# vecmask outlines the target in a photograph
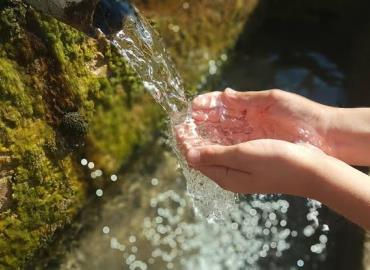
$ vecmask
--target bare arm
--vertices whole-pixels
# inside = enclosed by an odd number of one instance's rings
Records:
[[[336,157],[352,165],[365,166],[370,166],[370,108],[355,108],[351,109],[343,108],[331,108],[329,113],[331,115],[328,119],[328,128],[326,136],[327,140],[333,149]]]
[[[234,146],[207,146],[196,148],[192,148],[186,154],[187,162],[194,168],[211,178],[222,187],[233,192],[248,194],[259,193],[281,193],[312,198],[320,201],[350,220],[366,229],[370,229],[370,177],[339,160],[325,154],[316,149],[312,149],[302,145],[297,145],[282,141],[272,140],[257,140]]]
[[[330,156],[315,161],[313,165],[314,176],[315,188],[312,192],[312,197],[322,202],[355,223],[366,229],[370,229],[370,177],[367,175],[353,168],[345,163]]]

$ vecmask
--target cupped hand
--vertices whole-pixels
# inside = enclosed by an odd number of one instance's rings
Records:
[[[228,89],[223,92],[214,92],[198,96],[194,100],[192,106],[192,120],[176,126],[176,133],[178,144],[190,165],[218,183],[222,187],[233,192],[246,193],[282,193],[303,196],[309,196],[314,168],[312,161],[327,156],[320,149],[326,152],[331,152],[324,139],[326,122],[323,115],[327,109],[326,106],[316,103],[297,95],[277,90],[241,93]]]
[[[188,164],[213,180],[224,189],[237,193],[250,194],[259,193],[268,194],[281,193],[307,197],[312,197],[317,184],[314,176],[318,162],[325,159],[328,156],[315,147],[301,144],[295,144],[284,141],[269,139],[261,139],[230,146],[210,145],[190,148],[185,154]]]
[[[190,166],[207,176],[229,191],[248,194],[259,193],[268,194],[281,193],[317,199],[366,229],[370,229],[370,220],[367,214],[370,207],[370,197],[369,176],[348,165],[344,161],[354,164],[368,164],[367,152],[369,113],[368,109],[339,110],[316,103],[294,94],[276,90],[240,93],[229,89],[224,92],[215,92],[199,96],[193,100],[192,117],[175,128],[178,144]]]
[[[368,216],[370,208],[370,197],[369,176],[353,168],[340,160],[326,154],[319,149],[309,144],[296,144],[278,140],[268,139],[261,139],[230,146],[210,145],[191,148],[185,155],[189,165],[215,181],[218,185],[225,189],[236,193],[251,194],[287,194],[319,200],[339,213],[366,229],[370,229],[370,220]]]
[[[319,148],[328,153],[331,151],[330,145],[325,136],[326,131],[329,107],[316,103],[298,95],[278,90],[239,92],[227,88],[224,92],[213,92],[201,95],[195,98],[192,105],[192,116],[199,134],[207,133],[204,138],[208,137],[213,138],[213,142],[219,144],[230,145],[252,140],[263,139],[272,139],[283,140],[291,142],[307,142]]]

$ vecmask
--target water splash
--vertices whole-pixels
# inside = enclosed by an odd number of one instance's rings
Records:
[[[131,14],[125,19],[124,28],[111,37],[112,44],[117,48],[119,52],[128,62],[141,78],[146,89],[161,106],[173,117],[173,113],[186,113],[188,106],[188,101],[186,97],[182,81],[173,64],[169,58],[161,41],[148,22],[136,12]]]
[[[191,108],[190,103],[186,96],[182,80],[167,53],[160,39],[147,21],[138,12],[134,12],[126,17],[123,29],[110,37],[112,43],[142,79],[145,89],[152,95],[156,102],[162,106],[169,115],[170,129],[171,133],[169,142],[179,159],[188,183],[188,193],[193,199],[195,211],[201,216],[206,217],[209,221],[219,220],[223,218],[235,204],[235,194],[222,190],[218,185],[206,177],[188,167],[177,147],[173,134],[173,127],[178,124],[184,121],[191,121]]]

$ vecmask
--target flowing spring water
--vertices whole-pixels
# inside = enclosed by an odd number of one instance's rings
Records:
[[[191,107],[186,95],[182,81],[172,62],[169,58],[161,41],[148,22],[135,11],[126,18],[123,29],[110,38],[112,43],[142,79],[145,89],[152,95],[156,102],[162,106],[168,114],[170,119],[171,132],[176,124],[186,121],[192,122],[190,115]],[[188,168],[176,146],[176,142],[172,132],[170,142],[179,159],[188,183],[188,193],[193,199],[195,212],[209,220],[215,220],[222,219],[225,215],[235,204],[235,195],[222,189],[209,179],[197,172]]]

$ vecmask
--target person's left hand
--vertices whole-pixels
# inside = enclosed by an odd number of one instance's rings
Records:
[[[227,145],[241,143],[247,141],[261,139],[274,139],[292,142],[307,142],[329,153],[331,146],[325,136],[327,125],[331,115],[330,107],[317,103],[295,94],[280,90],[275,90],[238,92],[227,88],[224,92],[212,92],[200,95],[195,98],[192,103],[192,117],[199,133],[207,133],[211,136],[203,136],[203,139],[212,139],[214,143]]]

